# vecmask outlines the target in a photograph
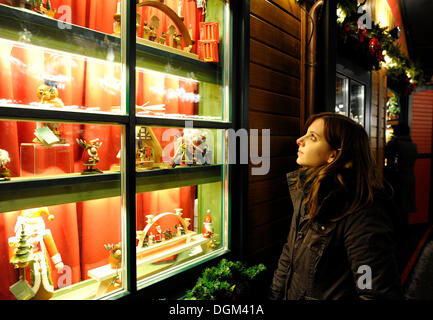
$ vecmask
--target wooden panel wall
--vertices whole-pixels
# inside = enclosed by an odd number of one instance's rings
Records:
[[[384,159],[385,131],[386,127],[385,123],[386,105],[386,97],[387,83],[386,70],[382,69],[378,71],[372,71],[371,92],[371,116],[370,139],[370,146],[377,163],[380,176],[382,177],[383,173]]]
[[[303,102],[303,72],[301,68],[303,61],[304,51],[301,45],[304,36],[301,28],[302,12],[294,0],[251,0],[250,7],[250,129],[270,129],[270,170],[267,175],[251,175],[251,166],[249,178],[246,258],[251,262],[260,262],[272,265],[277,263],[283,245],[287,236],[292,213],[290,210],[289,193],[285,177],[286,173],[296,168],[296,156],[297,148],[296,141],[300,133],[300,122],[301,106]]]

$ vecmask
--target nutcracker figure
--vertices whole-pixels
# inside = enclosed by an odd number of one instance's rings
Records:
[[[202,234],[204,238],[209,238],[212,236],[213,232],[213,228],[212,221],[210,213],[210,210],[207,210],[207,213],[204,219],[203,225],[202,228]]]
[[[50,260],[58,271],[62,270],[64,266],[61,256],[58,251],[51,233],[49,229],[46,229],[44,221],[41,214],[46,214],[51,222],[55,217],[49,214],[48,208],[44,207],[24,210],[18,218],[15,227],[16,236],[9,238],[10,257],[13,262],[21,239],[23,234],[27,235],[26,242],[31,249],[32,259],[24,269],[24,278],[19,282],[25,283],[26,287],[20,286],[11,286],[11,291],[17,298],[22,296],[22,291],[27,290],[31,294],[27,296],[34,300],[48,300],[53,296],[54,288],[51,276],[52,272],[50,262]]]

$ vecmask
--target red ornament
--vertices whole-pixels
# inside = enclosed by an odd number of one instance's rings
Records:
[[[346,23],[345,25],[344,23],[344,28],[345,32],[351,31],[350,30],[350,28],[348,23]]]
[[[364,40],[367,36],[368,38],[367,31],[364,27],[363,29],[358,29],[358,35],[359,41],[360,43],[364,42]]]
[[[382,49],[382,45],[381,44],[377,38],[372,38],[369,43],[369,50],[371,54],[381,60],[383,59]]]

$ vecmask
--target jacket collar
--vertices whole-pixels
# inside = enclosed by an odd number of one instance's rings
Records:
[[[332,177],[327,178],[322,182],[319,193],[319,202],[320,202],[318,214],[315,219],[322,220],[328,220],[339,216],[343,214],[348,200],[350,201],[353,196],[353,191],[355,190],[350,178],[350,171],[346,172],[343,172],[343,178],[347,184],[346,188],[341,187],[336,189],[335,187],[337,183],[336,178]],[[299,170],[298,170],[287,173],[286,175],[292,201],[293,204],[297,203],[300,197],[305,191],[302,187],[302,180],[304,177],[300,176]],[[301,179],[301,188],[296,190],[296,185],[297,179]]]

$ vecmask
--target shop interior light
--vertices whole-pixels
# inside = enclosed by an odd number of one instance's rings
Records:
[[[345,20],[346,16],[345,12],[340,8],[337,8],[337,22],[341,23]]]

